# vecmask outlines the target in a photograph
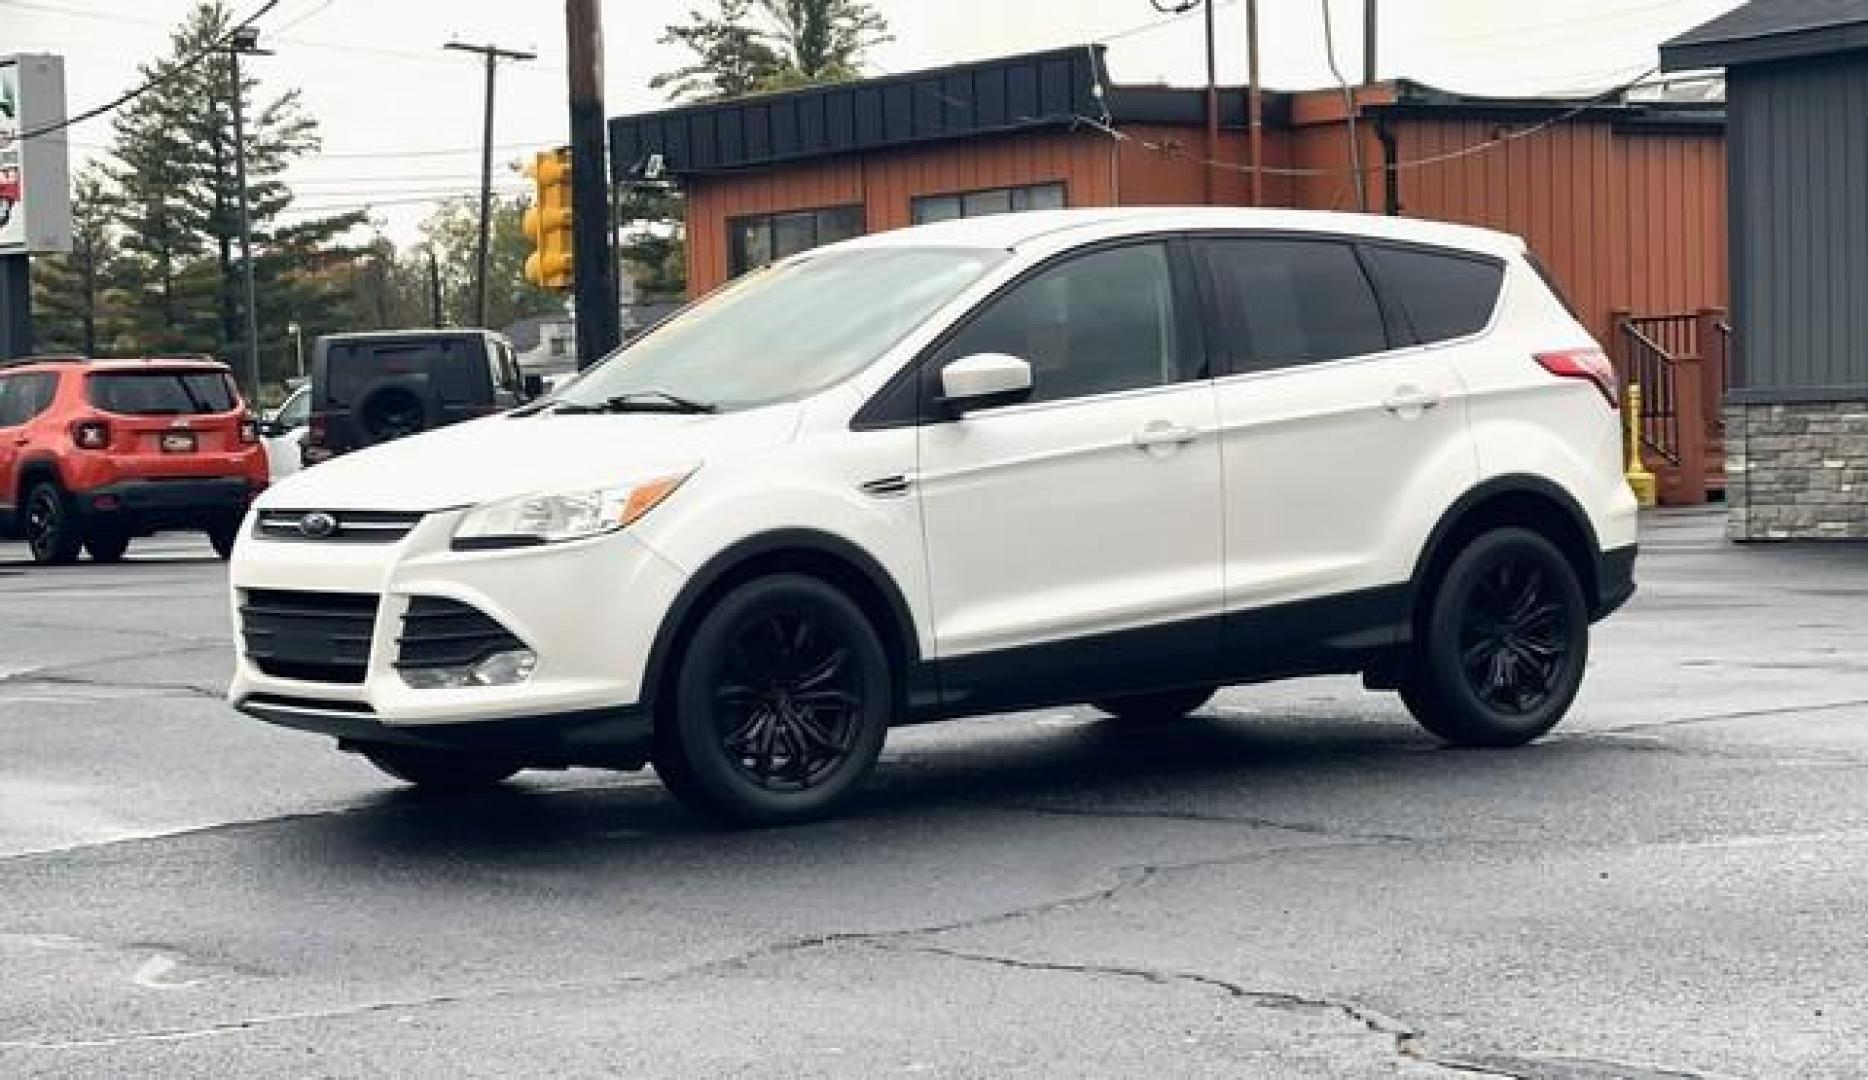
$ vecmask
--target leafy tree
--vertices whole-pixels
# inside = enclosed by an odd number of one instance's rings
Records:
[[[682,45],[695,55],[692,64],[651,78],[650,88],[667,91],[672,100],[726,98],[751,94],[777,75],[783,64],[778,52],[768,42],[768,34],[747,24],[752,0],[718,0],[718,11],[710,16],[699,9],[690,10],[688,24],[667,26],[659,42]]]
[[[866,51],[890,39],[885,19],[869,0],[755,0],[725,0],[717,0],[717,9],[710,14],[700,9],[690,9],[688,23],[666,26],[661,42],[685,46],[694,56],[691,64],[651,79],[651,89],[666,89],[673,100],[728,98],[764,91],[856,78]]]
[[[523,234],[522,219],[529,202],[526,197],[495,197],[491,207],[488,256],[487,324],[495,330],[527,316],[563,313],[565,304],[560,294],[531,285],[523,276],[524,263],[532,251],[531,241]],[[479,322],[474,306],[479,207],[477,196],[466,196],[444,203],[420,226],[424,242],[435,252],[443,284],[445,317],[451,325],[472,326]]]
[[[212,352],[244,371],[243,283],[238,255],[239,195],[232,116],[233,64],[226,51],[214,50],[182,69],[176,66],[225,36],[232,23],[223,0],[201,0],[171,37],[171,56],[161,64],[143,66],[144,75],[173,74],[115,117],[117,167],[110,174],[120,190],[117,213],[125,256],[143,284],[126,297],[127,336],[135,352]],[[285,323],[321,317],[341,306],[344,292],[333,266],[350,256],[336,241],[365,219],[359,214],[282,224],[293,197],[281,178],[291,162],[318,149],[316,126],[293,89],[260,105],[258,79],[244,70],[238,89],[246,116],[246,170],[263,367],[280,374],[289,360]]]
[[[113,224],[114,206],[106,175],[92,168],[76,177],[71,207],[73,251],[65,255],[36,259],[33,264],[34,304],[40,350],[52,352],[74,352],[89,356],[109,355],[116,319],[110,291],[117,282],[117,241]]]
[[[680,298],[686,291],[685,196],[676,188],[650,185],[632,185],[624,189],[618,207],[619,254],[623,267],[642,299]]]
[[[759,0],[776,29],[776,38],[784,48],[786,64],[779,74],[780,79],[806,85],[857,78],[864,53],[890,39],[885,18],[867,0]]]

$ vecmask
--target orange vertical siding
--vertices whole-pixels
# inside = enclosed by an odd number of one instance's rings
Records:
[[[1080,132],[986,138],[814,162],[783,165],[737,174],[692,178],[685,183],[689,199],[687,218],[689,293],[697,296],[723,283],[729,275],[728,221],[737,216],[857,204],[864,207],[867,232],[904,227],[911,223],[911,200],[916,196],[1059,181],[1065,183],[1068,206],[1105,206],[1114,204],[1116,144],[1105,136]]]
[[[1575,120],[1468,156],[1415,168],[1404,164],[1491,141],[1513,128],[1485,119],[1396,120],[1401,212],[1408,216],[1478,225],[1522,235],[1559,281],[1593,333],[1606,341],[1613,309],[1652,313],[1727,306],[1724,135],[1696,129],[1621,128],[1600,120]]]

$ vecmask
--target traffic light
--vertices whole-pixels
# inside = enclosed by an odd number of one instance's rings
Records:
[[[572,169],[569,149],[562,148],[539,153],[524,171],[535,183],[535,203],[524,214],[523,231],[536,249],[526,260],[524,274],[527,281],[544,288],[570,289],[574,282],[572,183]]]

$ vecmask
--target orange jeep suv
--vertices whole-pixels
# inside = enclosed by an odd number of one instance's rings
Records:
[[[74,562],[82,548],[100,563],[121,560],[132,538],[167,530],[205,531],[221,558],[229,557],[248,504],[268,483],[268,464],[256,427],[226,366],[213,361],[176,359],[110,361],[75,358],[33,358],[0,363],[0,535],[23,538],[39,564]]]

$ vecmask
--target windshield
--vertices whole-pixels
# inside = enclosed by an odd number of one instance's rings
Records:
[[[618,351],[561,391],[556,400],[578,406],[594,406],[631,394],[669,395],[725,410],[795,399],[832,385],[867,367],[940,307],[1006,257],[1003,253],[983,250],[901,248],[826,253],[755,272],[674,317]]]

